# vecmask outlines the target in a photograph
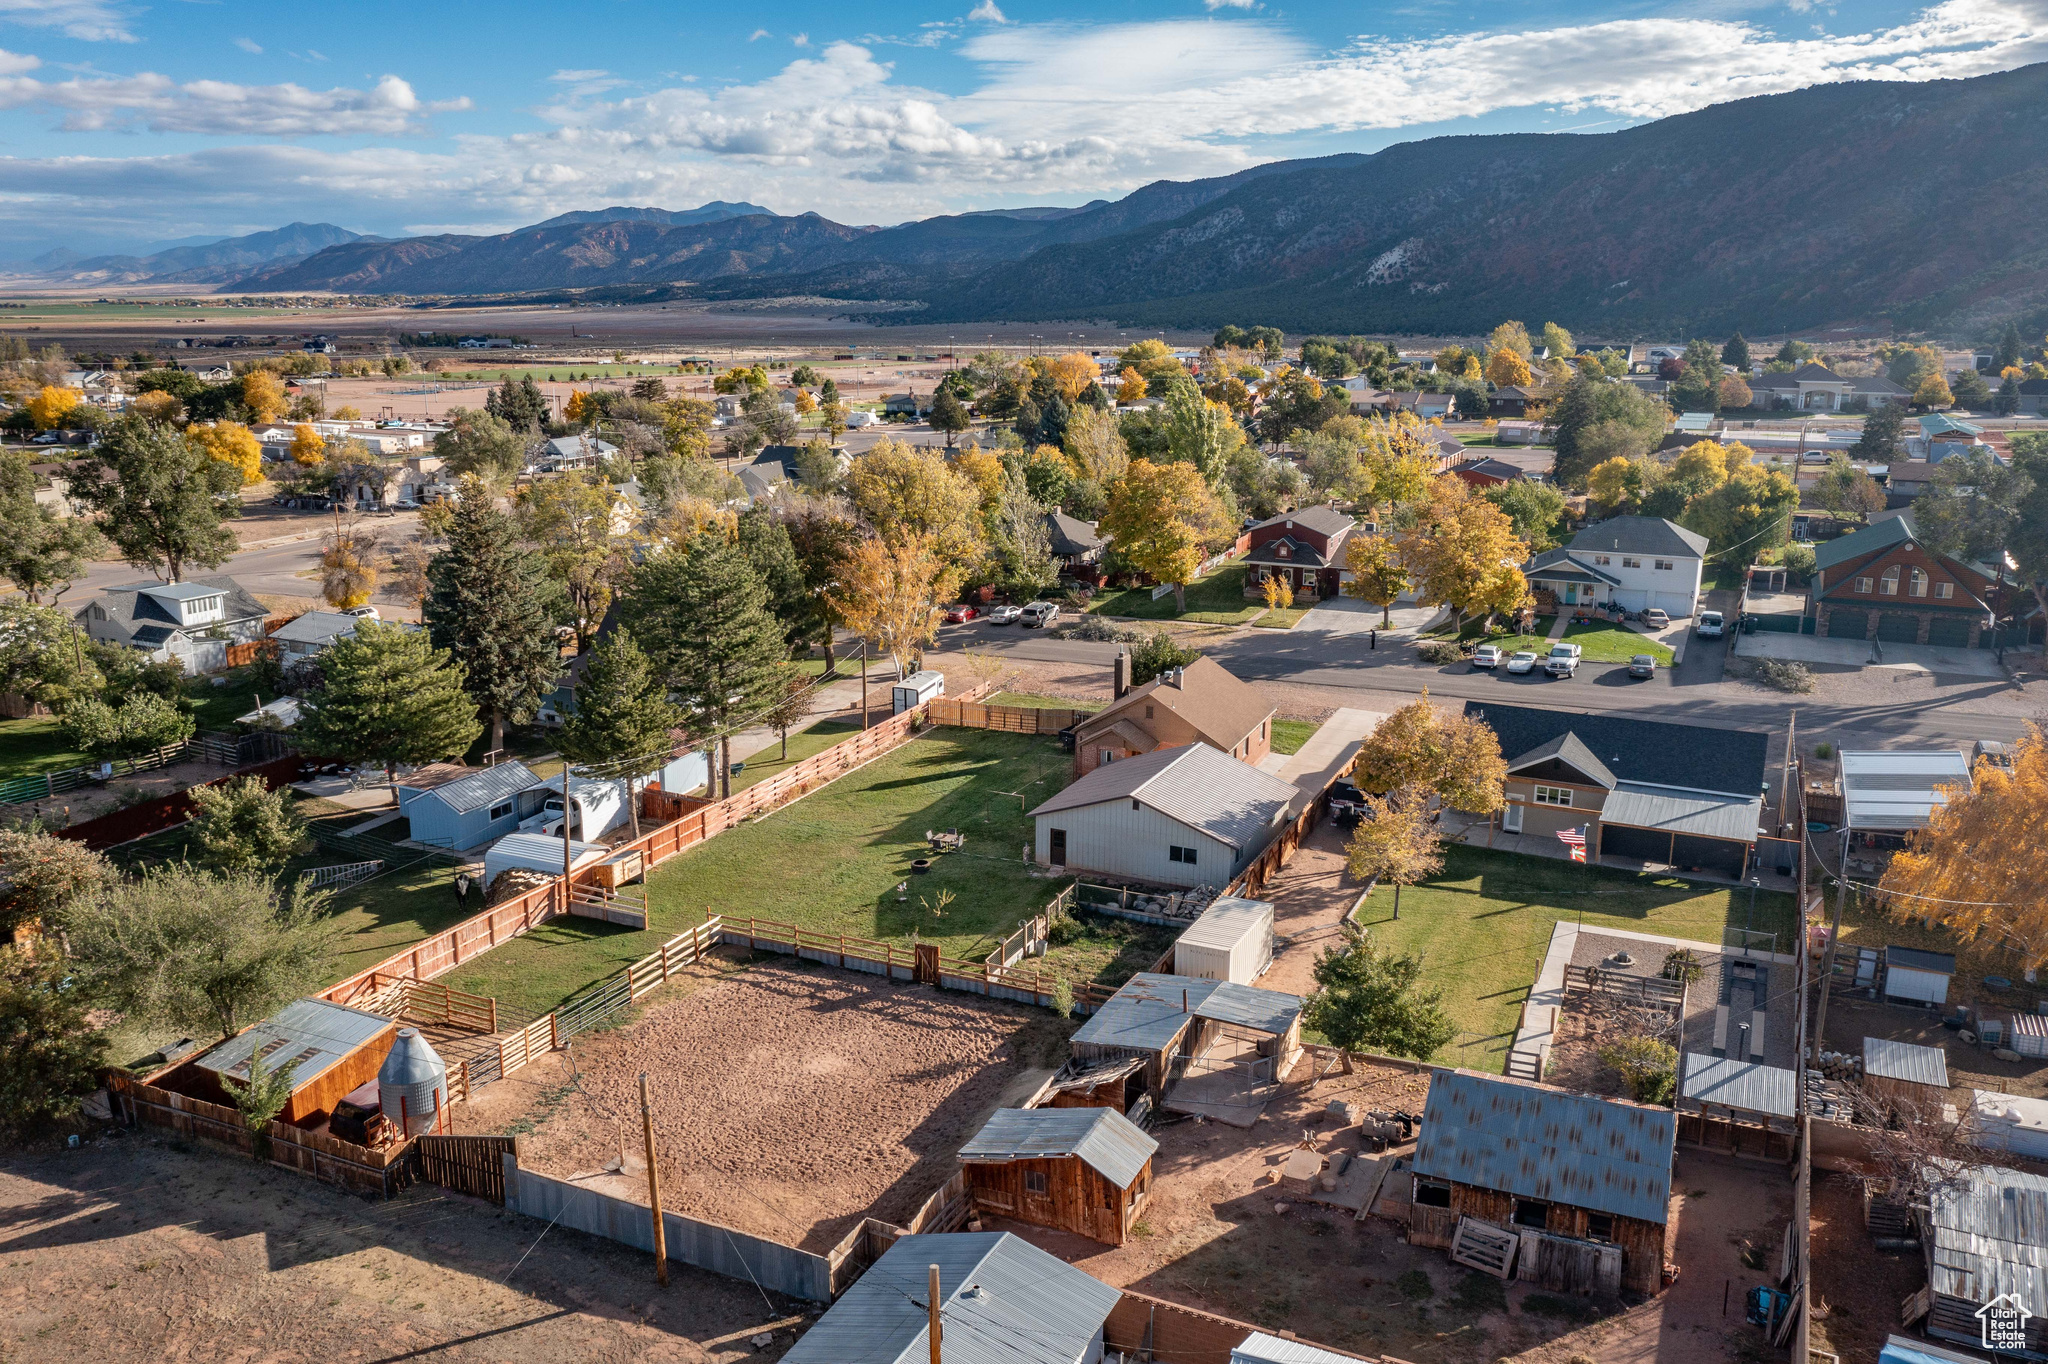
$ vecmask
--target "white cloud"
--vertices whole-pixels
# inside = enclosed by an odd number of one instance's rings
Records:
[[[758,28],[750,34],[748,41],[750,43],[764,38],[773,37],[770,31],[764,28]]]
[[[982,0],[969,13],[967,17],[969,21],[1005,25],[1011,22],[995,2],[995,0]]]
[[[548,78],[551,83],[562,85],[575,97],[581,98],[593,96],[626,85],[626,81],[615,77],[606,69],[559,69]]]
[[[262,46],[246,36],[238,36],[232,40],[235,46],[251,54],[260,55],[264,50]]]
[[[471,107],[467,99],[434,103],[420,100],[407,81],[388,75],[368,91],[342,88],[316,92],[294,84],[251,86],[205,79],[180,85],[159,74],[145,73],[130,77],[75,79],[53,83],[24,76],[0,76],[0,109],[41,105],[63,110],[62,130],[83,131],[140,126],[156,132],[243,136],[300,136],[312,134],[397,135],[417,132],[431,113]]]
[[[0,48],[0,76],[8,76],[39,68],[41,64],[40,59],[32,55],[13,53]]]
[[[800,32],[793,35],[791,39],[792,45],[799,48],[807,48],[811,45],[807,32]]]
[[[1226,8],[1244,10],[1254,10],[1262,7],[1257,0],[1204,0],[1204,7],[1211,12]]]
[[[73,38],[88,41],[135,42],[136,38],[129,29],[125,12],[118,6],[99,0],[0,0],[0,22],[10,22],[33,27],[54,28]]]

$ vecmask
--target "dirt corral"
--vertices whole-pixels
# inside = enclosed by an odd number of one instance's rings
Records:
[[[629,1026],[590,1035],[480,1092],[459,1114],[460,1131],[525,1133],[524,1164],[557,1176],[589,1175],[624,1157],[629,1171],[644,1170],[637,1077],[649,1076],[664,1207],[814,1251],[826,1251],[863,1216],[907,1219],[949,1177],[957,1150],[1001,1102],[1057,1066],[1069,1028],[1042,1010],[774,957],[734,971],[729,963],[695,968],[690,979],[670,982]],[[629,1197],[645,1197],[640,1179],[615,1179],[602,1186]]]

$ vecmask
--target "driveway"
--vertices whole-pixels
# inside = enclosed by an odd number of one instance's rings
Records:
[[[1342,944],[1341,922],[1366,887],[1348,875],[1346,848],[1348,831],[1326,819],[1301,843],[1283,871],[1265,887],[1264,898],[1274,905],[1276,953],[1271,969],[1255,983],[1262,988],[1307,996],[1314,988],[1313,968],[1323,949]]]
[[[1993,651],[1888,643],[1766,632],[1738,636],[1735,648],[1737,657],[1786,660],[1848,668],[1876,667],[1949,675],[2003,680],[2006,674]]]
[[[1383,639],[1389,636],[1409,636],[1426,627],[1445,614],[1446,608],[1416,604],[1410,597],[1397,600],[1389,614],[1392,624],[1386,628],[1381,625],[1383,614],[1382,609],[1356,598],[1340,596],[1317,603],[1294,627],[1294,632],[1312,631],[1335,635],[1365,635],[1378,629]]]

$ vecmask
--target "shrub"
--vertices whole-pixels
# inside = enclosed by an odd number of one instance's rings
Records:
[[[1421,1269],[1410,1269],[1396,1278],[1393,1287],[1402,1295],[1414,1301],[1424,1301],[1434,1296],[1435,1290],[1433,1281],[1428,1273]]]
[[[1814,687],[1812,673],[1804,663],[1796,661],[1769,659],[1758,660],[1758,678],[1765,685],[1784,692],[1801,693],[1811,692]]]
[[[1094,616],[1084,616],[1070,624],[1056,628],[1052,633],[1058,638],[1079,640],[1089,642],[1133,642],[1140,638],[1136,632],[1120,628],[1110,621]]]
[[[1143,685],[1169,670],[1190,664],[1201,656],[1198,650],[1180,646],[1168,632],[1159,629],[1144,637],[1131,650],[1132,669],[1131,682],[1133,686]]]
[[[1063,914],[1053,920],[1049,925],[1047,931],[1047,941],[1051,946],[1062,947],[1069,945],[1084,936],[1086,931],[1085,926],[1072,916]]]
[[[1476,1315],[1487,1312],[1504,1312],[1507,1307],[1505,1287],[1502,1281],[1487,1273],[1474,1271],[1467,1273],[1452,1295],[1452,1301],[1455,1306]]]
[[[1071,1016],[1074,1004],[1072,987],[1066,979],[1060,978],[1055,980],[1051,993],[1053,1011],[1062,1018]]]
[[[1417,652],[1425,662],[1442,665],[1452,664],[1461,661],[1465,656],[1461,645],[1455,641],[1443,640],[1428,640],[1417,645]]]
[[[1816,556],[1814,547],[1809,544],[1795,542],[1784,547],[1780,559],[1781,565],[1788,570],[1788,578],[1795,582],[1803,582],[1810,579],[1816,568]]]
[[[1817,758],[1825,760],[1833,757],[1834,751],[1832,744],[1827,742],[1822,742],[1816,746],[1814,751]]]
[[[1672,1045],[1652,1037],[1637,1036],[1624,1039],[1600,1050],[1599,1059],[1620,1074],[1637,1103],[1670,1104],[1675,1086],[1677,1054]]]
[[[0,1070],[0,1137],[19,1139],[76,1112],[80,1102],[100,1084],[99,1073],[105,1063],[106,1037],[87,1023],[88,1004],[69,970],[51,953],[32,958],[12,948],[0,948],[0,1047],[8,1061]]]
[[[1691,984],[1698,981],[1703,973],[1703,968],[1697,956],[1692,950],[1680,948],[1667,953],[1661,972],[1663,978]]]

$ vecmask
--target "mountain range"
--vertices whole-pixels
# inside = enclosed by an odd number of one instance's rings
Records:
[[[1228,321],[1301,331],[1467,334],[1514,315],[1601,333],[1765,333],[1885,319],[1902,328],[1977,329],[2015,314],[2038,332],[2048,309],[2048,64],[1959,81],[1845,83],[1737,101],[1607,134],[1520,134],[1431,138],[1378,151],[1263,164],[1226,177],[1150,184],[1116,201],[947,215],[880,229],[721,201],[685,211],[619,207],[565,214],[509,233],[382,239],[307,224],[148,256],[72,262],[63,271],[221,283],[236,290],[556,297],[612,301],[808,296],[842,300],[849,314],[896,322],[1111,320],[1123,324],[1207,329]]]
[[[64,251],[51,252],[31,263],[47,276],[73,282],[226,284],[246,276],[255,268],[302,260],[332,245],[375,239],[331,224],[296,222],[281,228],[225,239],[199,239],[193,244],[172,246],[148,255],[105,255],[83,258]]]

